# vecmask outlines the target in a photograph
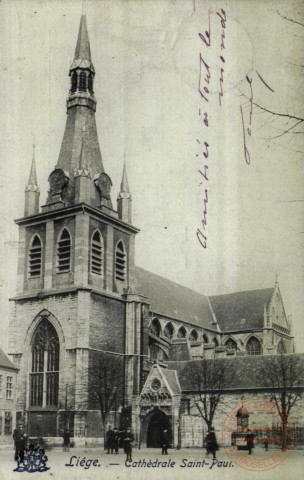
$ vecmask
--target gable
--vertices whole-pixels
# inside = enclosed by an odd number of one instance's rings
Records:
[[[281,294],[278,286],[273,293],[268,309],[269,317],[272,324],[275,324],[279,326],[289,330],[290,329],[285,312]]]
[[[152,366],[141,393],[141,397],[145,396],[150,397],[156,395],[166,398],[171,398],[176,395],[180,395],[181,391],[176,371],[161,367],[157,364]]]

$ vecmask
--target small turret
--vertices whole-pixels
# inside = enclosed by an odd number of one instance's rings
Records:
[[[83,127],[83,135],[80,153],[79,160],[79,165],[78,169],[74,172],[75,180],[75,203],[79,203],[83,202],[90,203],[91,185],[91,176],[88,168],[85,161],[84,140],[84,136],[87,128]]]
[[[37,180],[35,160],[35,145],[33,145],[33,155],[31,169],[29,178],[28,183],[25,189],[25,201],[24,216],[29,216],[34,215],[39,213],[39,202],[40,192],[38,187]]]
[[[131,195],[129,190],[126,167],[126,163],[124,162],[123,174],[122,179],[120,190],[117,200],[118,212],[119,219],[127,223],[131,224],[132,220],[131,215]]]

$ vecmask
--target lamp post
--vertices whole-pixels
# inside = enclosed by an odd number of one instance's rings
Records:
[[[114,428],[116,428],[117,412],[117,387],[115,387],[113,388],[114,402]]]

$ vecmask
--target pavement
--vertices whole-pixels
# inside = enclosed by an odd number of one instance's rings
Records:
[[[126,457],[124,453],[108,455],[100,448],[71,448],[69,452],[64,452],[59,447],[46,450],[48,471],[31,473],[31,479],[79,480],[111,479],[116,480],[138,480],[155,479],[160,480],[179,479],[238,480],[246,479],[269,480],[302,480],[304,468],[304,450],[293,450],[285,460],[285,453],[270,450],[267,454],[270,458],[274,454],[279,455],[282,462],[279,466],[267,471],[248,470],[232,462],[223,448],[217,453],[217,462],[213,462],[211,455],[207,456],[205,449],[191,449],[169,450],[168,455],[162,455],[158,449],[141,449],[133,448],[132,462],[125,463]],[[11,480],[26,479],[28,474],[24,472],[20,473],[14,471],[17,465],[13,458],[15,453],[12,448],[0,450],[0,479]],[[252,465],[265,458],[266,451],[258,446],[250,457]]]

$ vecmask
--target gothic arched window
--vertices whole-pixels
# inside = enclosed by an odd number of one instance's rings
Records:
[[[172,324],[170,323],[168,323],[165,327],[164,332],[164,336],[168,338],[168,339],[172,339],[174,333],[174,329]]]
[[[185,338],[186,336],[186,329],[182,326],[181,326],[178,331],[177,333],[177,337],[180,338]]]
[[[32,345],[32,366],[30,376],[30,405],[43,407],[46,406],[58,406],[59,363],[59,341],[57,333],[52,324],[44,317],[37,327],[33,336]]]
[[[160,336],[161,330],[161,326],[159,320],[156,318],[155,317],[151,323],[150,329],[152,334],[157,335],[155,336]]]
[[[229,338],[225,343],[225,346],[230,350],[235,350],[236,352],[237,348],[237,344],[233,339]]]
[[[189,336],[189,340],[192,341],[190,342],[197,341],[198,337],[198,334],[196,330],[194,329],[193,329],[190,334]]]
[[[203,337],[203,343],[209,343],[208,338],[206,334],[204,334]]]
[[[277,347],[277,353],[280,354],[285,354],[286,352],[286,350],[283,340],[280,340]]]
[[[41,276],[42,258],[42,246],[41,241],[38,235],[34,235],[31,244],[29,251],[29,277],[37,277]]]
[[[127,265],[125,249],[122,241],[119,241],[116,247],[115,256],[115,279],[119,281],[124,282],[126,279]]]
[[[72,75],[71,84],[71,93],[74,93],[77,89],[77,83],[78,77],[76,72],[75,71]]]
[[[99,231],[97,229],[92,236],[91,242],[90,263],[90,269],[91,273],[98,274],[96,275],[102,276],[103,270],[103,242],[102,237]]]
[[[86,73],[82,71],[81,73],[80,71],[79,80],[79,90],[82,91],[86,91]]]
[[[88,77],[88,88],[91,93],[93,93],[93,77],[91,73],[90,73]]]
[[[256,338],[251,336],[246,345],[246,351],[248,355],[260,355],[261,353],[261,345],[260,341]]]
[[[64,228],[60,236],[57,246],[57,271],[60,272],[66,272],[70,271],[71,261],[71,238],[69,233],[67,229],[65,228]]]
[[[216,344],[215,345],[215,347],[218,347],[219,345],[219,343],[216,337],[214,339],[213,337],[212,343]]]

